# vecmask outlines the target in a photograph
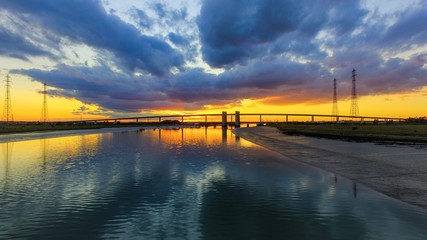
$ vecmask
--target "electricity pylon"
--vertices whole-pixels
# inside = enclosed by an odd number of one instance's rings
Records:
[[[6,81],[6,89],[5,98],[3,115],[2,120],[7,122],[13,121],[13,117],[11,101],[11,96],[10,91],[11,83],[9,75],[7,75],[6,78],[5,83]]]
[[[355,117],[357,117],[359,113],[358,106],[357,98],[356,87],[356,71],[357,70],[353,69],[352,74],[352,90],[351,103],[350,116]]]

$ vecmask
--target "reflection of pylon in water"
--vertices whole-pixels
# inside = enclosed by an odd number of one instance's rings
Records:
[[[43,103],[41,117],[41,121],[45,123],[49,120],[48,117],[48,113],[47,96],[47,84],[45,83],[43,83],[43,92],[42,90],[43,96]]]
[[[3,144],[3,149],[5,164],[4,168],[5,170],[5,179],[4,184],[5,182],[5,188],[6,186],[8,181],[7,180],[9,176],[9,164],[12,153],[11,153],[12,151],[13,143],[12,143],[7,142]]]
[[[333,84],[333,100],[332,115],[334,116],[332,121],[337,120],[338,113],[337,96],[337,91],[336,80],[334,77]]]
[[[353,69],[352,74],[352,90],[351,103],[350,116],[355,117],[357,117],[359,113],[358,106],[357,98],[356,87],[356,71],[357,70]]]
[[[7,75],[6,78],[6,88],[5,99],[3,115],[2,120],[7,122],[12,121],[13,121],[13,116],[11,102],[11,98],[10,91],[11,83],[9,75]]]
[[[42,146],[42,163],[43,169],[45,169],[47,161],[47,141],[49,140],[45,139],[43,139],[41,140]]]

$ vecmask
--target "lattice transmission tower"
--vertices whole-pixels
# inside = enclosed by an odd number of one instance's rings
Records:
[[[10,90],[11,84],[10,77],[8,74],[5,81],[7,83],[5,84],[6,88],[5,98],[3,115],[2,120],[8,122],[13,121],[13,115],[12,111],[11,98]]]
[[[332,119],[338,121],[338,112],[337,95],[337,87],[336,78],[334,78],[333,83],[333,98],[332,115],[333,115],[335,119]]]
[[[353,69],[352,74],[352,90],[351,103],[350,116],[355,117],[357,117],[359,113],[357,98],[356,87],[356,71],[357,70]]]
[[[48,114],[47,96],[47,84],[45,83],[43,83],[43,92],[42,90],[43,96],[43,101],[41,117],[41,121],[45,123],[48,121],[49,121]]]

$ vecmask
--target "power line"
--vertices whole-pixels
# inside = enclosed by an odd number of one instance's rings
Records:
[[[10,91],[11,83],[9,75],[7,75],[6,78],[5,83],[6,81],[6,90],[4,108],[2,120],[7,122],[12,121],[13,121],[13,117],[11,101],[11,96]]]

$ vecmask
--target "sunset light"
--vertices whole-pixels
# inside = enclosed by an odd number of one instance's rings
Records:
[[[40,121],[43,104],[42,85],[47,84],[49,120],[53,121],[177,113],[183,114],[232,112],[236,110],[243,112],[332,114],[332,80],[337,78],[338,114],[350,115],[351,86],[351,72],[354,67],[357,71],[357,90],[360,115],[399,117],[419,117],[427,115],[424,105],[427,101],[427,30],[424,24],[427,14],[426,1],[325,1],[260,1],[197,0],[167,1],[70,1],[26,1],[0,1],[0,76],[3,81],[9,73],[12,84],[10,89],[14,121]],[[0,95],[3,102],[6,89],[3,83]]]

